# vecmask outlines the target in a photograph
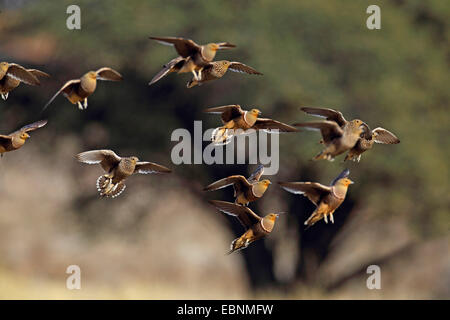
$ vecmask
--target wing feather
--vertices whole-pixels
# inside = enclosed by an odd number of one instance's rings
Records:
[[[331,188],[322,184],[314,182],[279,182],[280,186],[287,191],[296,194],[302,194],[306,196],[310,201],[317,205],[320,199],[325,195],[331,193]]]
[[[172,171],[171,170],[164,166],[155,163],[149,162],[138,162],[136,165],[135,169],[135,173],[145,174],[164,173],[169,173]]]
[[[247,229],[260,222],[262,218],[255,213],[249,208],[229,202],[216,200],[210,200],[209,203],[216,207],[219,210],[226,214],[236,217],[241,223]]]
[[[105,171],[108,172],[114,167],[121,161],[121,157],[119,156],[111,150],[91,150],[93,151],[88,151],[80,153],[76,156],[77,160],[84,163],[89,164],[100,164]]]

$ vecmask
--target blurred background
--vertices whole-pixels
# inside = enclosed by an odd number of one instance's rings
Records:
[[[366,25],[368,1],[156,1],[76,1],[81,9],[81,30],[66,29],[67,8],[73,1],[52,1],[0,0],[0,61],[13,62],[48,72],[52,76],[38,87],[23,85],[11,92],[7,101],[0,101],[0,134],[7,134],[32,121],[48,118],[48,126],[35,132],[23,148],[5,155],[0,162],[0,298],[59,299],[199,299],[263,298],[286,299],[450,299],[449,99],[449,1],[381,1],[381,30],[368,30]],[[233,174],[249,175],[257,165],[175,165],[171,163],[171,132],[178,128],[193,129],[193,120],[202,120],[204,129],[218,126],[219,117],[202,114],[205,107],[239,103],[244,108],[259,107],[265,116],[289,123],[314,119],[298,110],[302,105],[338,108],[347,119],[361,118],[373,128],[381,126],[395,133],[402,140],[398,146],[378,145],[364,155],[360,163],[342,163],[343,156],[332,162],[309,160],[321,149],[318,132],[280,135],[280,170],[264,197],[249,206],[259,214],[286,210],[270,236],[231,256],[224,255],[231,241],[243,232],[238,222],[220,213],[207,203],[208,199],[232,200],[231,188],[205,194],[201,188],[215,180]],[[262,77],[229,73],[221,79],[189,90],[185,86],[191,75],[169,75],[150,87],[146,85],[163,64],[176,56],[175,50],[147,39],[151,36],[184,36],[200,43],[227,41],[237,45],[236,49],[217,53],[216,59],[241,61],[264,73]],[[78,164],[73,156],[82,151],[107,147],[122,155],[132,155],[173,168],[172,175],[135,176],[128,181],[126,191],[117,199],[99,199],[95,185],[101,167]],[[327,184],[347,166],[354,182],[344,203],[335,213],[335,225],[321,221],[305,232],[303,222],[315,208],[306,198],[281,191],[276,181],[316,181]],[[122,73],[124,82],[100,82],[87,110],[81,112],[61,96],[41,115],[43,106],[64,82],[106,65]],[[80,265],[82,290],[66,290],[66,267]],[[381,266],[381,290],[367,290],[367,267],[373,264]]]

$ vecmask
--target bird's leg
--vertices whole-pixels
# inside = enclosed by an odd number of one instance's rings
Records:
[[[333,213],[330,213],[330,219],[333,224],[334,224],[334,220]]]
[[[84,109],[87,109],[88,105],[88,102],[86,97],[84,100]]]
[[[327,216],[328,215],[324,214],[324,219],[325,223],[329,224],[328,223],[328,221]]]
[[[360,154],[357,158],[357,162],[359,163],[361,159],[361,155]]]
[[[193,76],[194,74],[194,79],[198,81],[200,80],[196,72],[194,71],[196,70],[192,70]]]
[[[10,93],[5,93],[4,95],[2,92],[1,96],[3,100],[6,100],[8,98],[8,94]]]
[[[77,103],[79,110],[83,110],[83,106],[79,100]]]
[[[202,79],[201,78],[202,72],[202,67],[198,72],[198,80]]]

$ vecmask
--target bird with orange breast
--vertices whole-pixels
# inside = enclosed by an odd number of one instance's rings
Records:
[[[241,175],[235,175],[224,178],[217,181],[211,184],[204,188],[204,191],[212,191],[224,188],[228,186],[233,186],[234,191],[235,203],[241,205],[246,206],[250,203],[262,197],[271,183],[270,180],[266,179],[260,181],[260,177],[263,175],[264,168],[261,164],[251,175],[248,179]]]
[[[334,219],[333,214],[338,207],[342,204],[345,199],[349,185],[354,183],[348,177],[349,173],[350,173],[348,169],[344,169],[339,176],[334,179],[330,186],[326,186],[316,182],[279,182],[280,186],[287,191],[296,194],[301,194],[305,196],[316,205],[316,209],[304,223],[308,228],[323,218],[326,223],[328,223],[328,215],[332,223],[334,223]]]
[[[270,213],[263,217],[261,217],[247,207],[241,206],[230,202],[215,200],[210,200],[209,203],[216,207],[220,211],[226,214],[236,217],[244,227],[246,230],[244,234],[232,241],[230,248],[227,254],[230,254],[236,251],[247,248],[251,243],[267,236],[273,231],[276,221],[280,213]]]
[[[218,50],[224,50],[233,48],[237,46],[227,42],[211,43],[204,45],[199,45],[190,39],[171,37],[150,37],[150,39],[155,40],[163,44],[173,46],[179,55],[163,66],[163,69],[154,76],[149,85],[153,84],[168,74],[173,72],[180,73],[192,73],[195,79],[200,79],[202,74],[203,69],[209,62],[213,61]]]
[[[0,135],[0,154],[3,158],[4,153],[13,151],[21,148],[30,137],[29,132],[33,131],[46,125],[48,120],[41,120],[36,122],[29,124],[14,132],[8,135]]]
[[[83,110],[87,109],[88,103],[87,98],[94,93],[96,89],[97,81],[98,80],[118,81],[123,80],[122,76],[118,72],[111,68],[107,67],[103,67],[95,71],[90,71],[85,74],[79,79],[75,79],[67,81],[57,93],[51,98],[49,102],[45,105],[44,110],[54,101],[57,96],[61,93],[73,104],[77,104],[79,109]]]
[[[21,82],[31,85],[36,86],[41,84],[38,77],[47,76],[49,75],[39,70],[33,69],[27,69],[20,65],[13,63],[4,62],[0,62],[0,94],[3,100],[5,100],[8,98],[9,92],[18,87]]]
[[[268,132],[293,132],[300,131],[294,127],[273,119],[258,117],[261,115],[261,111],[255,108],[248,111],[244,110],[238,105],[225,105],[227,106],[214,107],[203,110],[205,113],[220,114],[222,120],[223,126],[216,128],[212,133],[212,140],[214,144],[219,145],[229,143],[234,135],[244,134],[247,129],[259,130],[264,130]]]

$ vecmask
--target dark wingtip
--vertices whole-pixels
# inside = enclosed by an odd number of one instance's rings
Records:
[[[339,180],[343,178],[349,177],[347,176],[350,174],[350,170],[347,168],[346,168],[332,181],[331,185],[333,185]]]

